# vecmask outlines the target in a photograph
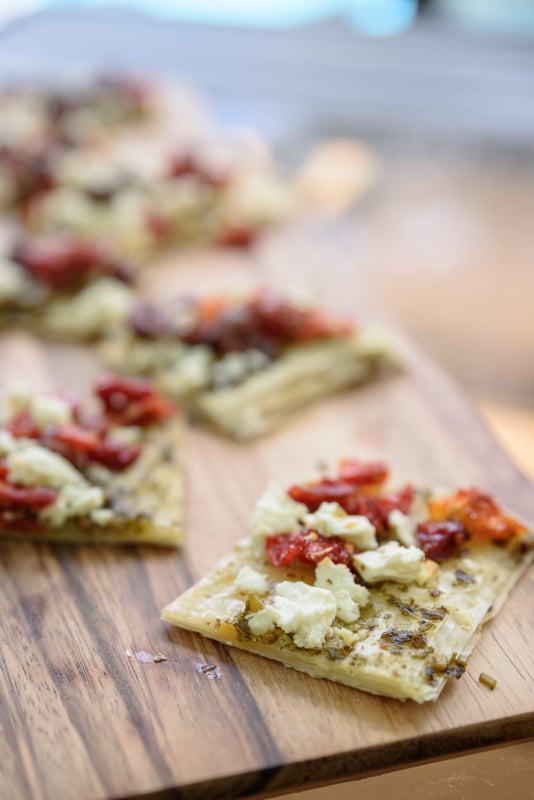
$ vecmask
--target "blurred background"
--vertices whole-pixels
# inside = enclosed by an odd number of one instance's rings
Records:
[[[345,246],[349,248],[355,269],[376,293],[381,303],[476,395],[522,409],[534,409],[534,235],[534,4],[528,0],[303,0],[113,0],[0,0],[0,77],[3,81],[27,75],[52,76],[114,69],[180,78],[201,91],[222,125],[254,127],[269,142],[288,173],[298,167],[312,148],[333,137],[355,137],[371,145],[379,155],[380,176],[362,201],[344,214]]]

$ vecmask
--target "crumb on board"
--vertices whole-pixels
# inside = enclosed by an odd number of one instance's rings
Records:
[[[200,662],[194,662],[195,667],[196,671],[200,674],[206,675],[209,679],[219,679],[221,676],[221,672],[219,667],[212,664],[208,664]]]
[[[497,685],[497,680],[491,676],[486,673],[481,672],[479,676],[479,682],[487,687],[491,690],[495,689]]]
[[[163,653],[159,652],[154,655],[153,659],[155,663],[163,662],[168,660],[166,656]]]

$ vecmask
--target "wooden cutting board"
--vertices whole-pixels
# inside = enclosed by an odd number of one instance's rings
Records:
[[[325,782],[357,777],[483,747],[534,736],[534,660],[533,569],[521,580],[498,618],[489,624],[462,680],[449,684],[438,703],[423,706],[380,698],[286,669],[282,666],[166,626],[159,618],[160,609],[199,577],[245,532],[253,504],[270,478],[286,483],[309,474],[319,461],[334,464],[339,456],[383,456],[394,465],[394,479],[447,484],[477,483],[495,492],[503,503],[534,521],[534,489],[500,450],[490,433],[453,383],[415,347],[406,343],[406,373],[343,395],[303,412],[270,437],[244,447],[192,428],[187,443],[188,482],[186,543],[179,552],[142,548],[75,547],[5,543],[0,546],[1,592],[0,657],[2,796],[12,799],[97,800],[140,797],[214,798],[265,795]],[[255,281],[308,286],[332,307],[369,317],[370,303],[343,241],[341,228],[322,229],[304,223],[268,237],[253,254],[193,253],[174,257],[148,275],[147,290],[155,295],[175,289],[212,289]],[[95,355],[81,348],[45,344],[20,333],[1,337],[1,380],[24,379],[39,388],[59,386],[84,390],[97,369]],[[493,693],[477,681],[481,670],[498,678]],[[155,663],[152,656],[160,651],[168,660]]]

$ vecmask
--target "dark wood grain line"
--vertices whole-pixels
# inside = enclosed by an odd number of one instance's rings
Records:
[[[20,736],[8,713],[3,713],[0,717],[0,723],[2,731],[2,740],[6,749],[5,754],[2,758],[2,792],[7,792],[4,796],[14,800],[19,796],[23,798],[29,798],[34,796],[33,789],[29,780],[20,747]],[[14,704],[13,710],[18,720],[24,719],[25,713],[22,698],[13,684],[8,673],[6,674],[7,686],[10,691],[10,697]],[[11,753],[15,769],[11,772],[5,770],[5,762]],[[16,775],[18,783],[10,787],[7,783],[7,777],[11,774]],[[30,752],[32,749],[31,741],[29,742]],[[7,700],[4,706],[8,707]],[[17,795],[20,789],[21,794]]]
[[[124,705],[131,723],[143,741],[147,754],[162,782],[169,783],[173,780],[172,770],[160,750],[154,735],[152,720],[148,720],[141,711],[126,677],[122,677],[124,673],[124,664],[112,646],[114,638],[109,626],[102,626],[102,620],[94,605],[94,599],[86,590],[75,569],[72,562],[66,555],[64,548],[55,547],[56,556],[61,563],[64,576],[71,589],[73,600],[77,606],[82,618],[86,618],[97,648],[108,667],[108,674],[113,682],[114,686]],[[83,737],[83,725],[77,725],[78,730]],[[86,747],[91,750],[91,741],[86,739]],[[136,591],[141,591],[141,587],[136,587]],[[61,692],[61,685],[57,688]]]

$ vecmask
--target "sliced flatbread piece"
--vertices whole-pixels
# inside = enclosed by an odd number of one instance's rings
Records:
[[[130,322],[103,345],[102,356],[111,368],[149,377],[167,395],[183,403],[191,414],[236,439],[245,440],[265,434],[280,424],[295,411],[319,399],[397,369],[400,362],[390,337],[381,330],[368,328],[358,329],[344,320],[329,317],[312,307],[301,307],[295,302],[268,291],[237,298],[186,299],[174,309],[140,307],[131,315]]]
[[[270,488],[259,502],[252,520],[250,536],[238,542],[230,554],[216,565],[210,573],[164,609],[162,615],[165,621],[227,644],[270,658],[315,677],[327,678],[367,692],[420,703],[437,699],[448,679],[461,677],[485,621],[496,614],[533,556],[532,535],[525,526],[498,512],[509,524],[509,538],[491,541],[491,533],[470,535],[455,518],[452,509],[446,525],[432,518],[440,515],[428,492],[414,492],[408,510],[405,505],[409,494],[369,494],[370,486],[355,485],[352,502],[359,498],[361,511],[368,507],[371,520],[361,514],[347,514],[337,503],[323,502],[314,514],[278,489]],[[480,493],[469,496],[472,503],[488,496]],[[435,536],[432,544],[425,543],[425,530]],[[439,564],[426,556],[423,547],[440,560]]]
[[[104,433],[97,417],[88,417],[90,424],[84,425],[72,418],[60,419],[67,405],[60,397],[42,396],[18,398],[20,409],[0,431],[0,537],[21,540],[85,543],[177,545],[183,538],[184,496],[184,467],[183,460],[184,426],[179,410],[147,389],[145,411],[138,415],[133,399],[128,406],[138,418],[135,424],[121,424],[118,414]],[[132,386],[121,379],[114,384],[121,387]],[[128,407],[124,406],[120,413],[127,419]],[[138,410],[144,401],[139,397]]]

